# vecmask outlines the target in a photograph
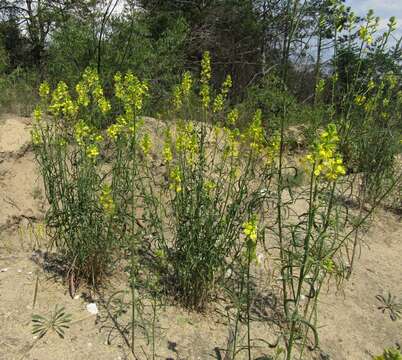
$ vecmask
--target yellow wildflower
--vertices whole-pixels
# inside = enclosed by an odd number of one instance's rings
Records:
[[[50,87],[48,83],[46,82],[44,82],[40,85],[39,90],[39,95],[42,99],[46,99],[50,92]]]
[[[147,156],[149,153],[151,149],[152,145],[151,138],[149,134],[147,132],[142,138],[140,144],[140,146],[145,156]]]
[[[77,101],[78,104],[83,106],[86,107],[89,105],[90,101],[88,94],[88,90],[85,84],[81,82],[76,85],[76,89],[75,87],[78,96]]]
[[[243,232],[246,237],[250,239],[254,242],[256,242],[257,238],[257,230],[258,232],[257,225],[257,220],[255,217],[250,220],[244,223],[243,224]]]
[[[213,107],[213,112],[216,113],[222,111],[224,106],[224,99],[222,94],[218,94],[214,100]]]
[[[216,185],[214,181],[210,180],[206,180],[203,185],[204,185],[204,189],[208,192],[209,192],[215,189],[216,187]]]
[[[322,262],[322,267],[329,273],[333,273],[335,270],[335,264],[333,260],[329,258],[325,258]]]
[[[272,137],[272,141],[268,144],[267,149],[266,155],[267,157],[267,161],[266,161],[268,165],[272,163],[279,155],[281,139],[280,134],[279,132],[275,132]]]
[[[106,131],[109,137],[114,141],[115,141],[121,132],[122,130],[122,125],[118,124],[111,124]]]
[[[100,143],[104,140],[102,135],[98,134],[94,134],[93,137],[93,141],[98,142],[96,143]]]
[[[184,74],[181,85],[181,90],[183,97],[188,97],[190,93],[192,85],[192,80],[191,73],[187,71]]]
[[[264,130],[262,126],[262,113],[260,109],[258,109],[255,114],[251,123],[248,129],[247,130],[247,136],[250,142],[250,145],[251,149],[258,152],[262,150],[265,144],[265,141]]]
[[[228,75],[225,80],[222,86],[220,94],[218,94],[214,100],[213,107],[213,112],[217,113],[223,110],[225,100],[226,100],[228,93],[232,85],[231,75]]]
[[[211,70],[210,55],[208,51],[204,52],[203,57],[201,63],[201,88],[200,93],[204,109],[208,109],[210,102],[210,90],[209,83],[211,76]]]
[[[173,160],[173,155],[170,146],[170,144],[166,143],[165,143],[163,149],[163,157],[165,160],[165,161],[169,163],[170,162]]]
[[[189,122],[185,124],[179,123],[177,134],[176,143],[176,151],[180,154],[184,154],[189,164],[193,164],[198,150],[197,134],[193,122]]]
[[[239,113],[238,109],[235,108],[230,111],[227,117],[228,124],[233,126],[234,125],[235,125],[239,117]]]
[[[323,92],[325,85],[325,80],[323,79],[321,79],[317,82],[316,87],[316,94],[319,95]]]
[[[49,107],[49,111],[55,116],[59,116],[62,115],[66,116],[71,117],[75,116],[78,110],[77,106],[72,100],[68,91],[68,87],[65,83],[61,81],[57,86],[55,90],[52,95],[51,103]]]
[[[86,152],[88,157],[94,159],[99,156],[99,149],[97,145],[96,144],[92,144],[87,148],[87,152]]]
[[[306,161],[312,165],[314,169],[314,175],[317,177],[322,175],[327,181],[335,181],[338,177],[346,174],[346,172],[341,155],[336,151],[339,140],[339,138],[335,124],[329,124],[326,131],[322,132],[319,138],[314,145],[312,152],[306,156]]]
[[[232,85],[232,80],[230,75],[227,75],[224,82],[223,83],[221,91],[222,94],[225,98],[228,94],[230,89],[231,89]]]
[[[366,97],[363,95],[357,95],[354,100],[355,104],[358,106],[362,106],[366,101]]]
[[[125,74],[124,78],[120,73],[116,73],[114,77],[115,83],[115,93],[116,97],[123,102],[127,120],[127,118],[132,119],[134,114],[133,111],[140,111],[143,106],[143,101],[148,92],[148,85],[144,82],[142,82],[130,71]]]
[[[174,88],[173,93],[173,104],[176,110],[179,110],[182,106],[182,90],[180,86],[178,85],[177,84]]]
[[[362,41],[367,43],[369,46],[372,43],[373,39],[367,27],[361,27],[359,30],[359,36]]]
[[[34,119],[36,122],[40,122],[42,118],[42,111],[40,107],[38,106],[36,107],[35,108],[33,114]]]
[[[113,200],[112,191],[110,186],[108,185],[104,185],[99,199],[101,205],[103,209],[108,215],[112,215],[115,211],[115,204]]]
[[[175,190],[178,193],[182,191],[182,187],[181,183],[182,181],[181,172],[179,168],[177,166],[173,168],[170,173],[170,177],[171,181],[170,188]]]
[[[41,134],[37,128],[33,128],[31,131],[31,138],[34,145],[37,145],[42,144],[43,141],[42,138]]]
[[[92,131],[90,127],[82,120],[80,120],[75,124],[74,129],[74,136],[77,143],[81,146],[83,146],[86,139],[90,136]]]
[[[99,108],[103,114],[104,114],[110,111],[111,109],[111,107],[110,102],[103,97],[102,97],[98,99],[98,104]]]
[[[238,140],[237,142],[237,136],[236,132],[230,130],[230,129],[225,128],[222,130],[224,130],[227,140],[226,139],[225,147],[223,153],[223,158],[224,160],[228,158],[234,158],[232,159],[238,158],[239,154],[239,147],[240,145]]]

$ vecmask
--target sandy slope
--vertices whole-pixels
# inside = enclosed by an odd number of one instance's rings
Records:
[[[43,219],[45,204],[29,141],[29,119],[8,116],[0,120],[0,360],[18,359],[22,358],[39,360],[64,359],[122,359],[129,358],[121,340],[112,341],[112,345],[106,345],[108,331],[95,322],[95,318],[88,315],[85,302],[82,298],[74,300],[68,296],[65,284],[45,272],[30,259],[35,242],[41,241],[40,236],[35,238],[30,230],[29,223],[39,223]],[[402,300],[402,225],[399,218],[382,211],[377,216],[373,227],[364,239],[366,244],[363,248],[354,274],[342,292],[324,294],[321,301],[321,359],[347,360],[371,359],[371,355],[380,353],[384,347],[402,343],[402,320],[392,322],[387,314],[381,313],[377,308],[379,303],[375,296],[390,291]],[[225,345],[227,332],[213,315],[190,314],[177,308],[170,308],[161,315],[161,325],[164,329],[164,334],[158,342],[158,353],[165,359],[206,359],[215,357],[214,347]],[[57,304],[63,305],[73,316],[74,322],[66,333],[65,339],[61,339],[54,334],[47,336],[30,349],[35,340],[32,336],[30,318],[32,313],[47,314]],[[35,309],[32,309],[35,284],[39,276],[39,289]]]

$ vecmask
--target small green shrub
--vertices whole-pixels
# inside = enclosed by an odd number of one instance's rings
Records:
[[[30,116],[38,100],[36,93],[36,90],[38,82],[38,75],[34,72],[28,71],[21,68],[18,68],[9,74],[4,73],[0,75],[0,113],[12,113],[23,116]]]
[[[402,355],[398,349],[388,348],[390,349],[385,349],[383,354],[379,356],[376,356],[372,359],[375,360],[400,360],[402,359]]]

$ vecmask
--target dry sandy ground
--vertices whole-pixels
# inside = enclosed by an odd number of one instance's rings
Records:
[[[84,298],[72,299],[60,279],[45,272],[31,260],[32,250],[42,241],[40,235],[34,236],[28,225],[43,220],[45,206],[39,177],[35,168],[34,157],[30,148],[29,119],[7,116],[0,120],[0,360],[29,359],[34,360],[129,359],[128,350],[122,339],[113,332],[111,344],[107,344],[111,329],[104,326],[87,312]],[[379,303],[375,295],[392,293],[402,300],[402,227],[400,219],[389,213],[383,212],[378,214],[373,227],[365,238],[365,242],[353,276],[337,294],[332,291],[322,295],[320,316],[321,354],[306,355],[306,358],[345,360],[371,359],[374,354],[382,353],[382,348],[402,344],[402,320],[393,321],[378,309]],[[159,326],[162,330],[156,346],[159,359],[217,359],[215,347],[225,347],[227,331],[219,316],[214,313],[201,314],[189,313],[176,307],[170,307],[161,312]],[[54,309],[56,304],[63,305],[74,319],[63,340],[52,333],[37,341],[31,333],[31,314],[47,314]],[[39,286],[34,310],[33,304],[36,280]],[[254,330],[256,337],[262,331],[270,331],[260,326]],[[140,350],[137,358],[146,359]]]

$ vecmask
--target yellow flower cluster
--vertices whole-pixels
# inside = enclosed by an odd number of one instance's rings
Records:
[[[170,173],[170,181],[171,179],[170,189],[173,189],[178,193],[182,191],[182,177],[181,172],[178,166],[177,166],[173,168]]]
[[[101,110],[102,113],[106,113],[110,111],[111,109],[111,107],[110,102],[103,97],[100,97],[97,102],[100,110]]]
[[[323,79],[321,79],[317,82],[316,87],[316,94],[319,95],[324,91],[325,84],[325,80]]]
[[[333,273],[335,270],[335,265],[334,261],[330,258],[326,258],[321,262],[321,266],[329,273]]]
[[[174,87],[173,96],[173,103],[176,110],[178,110],[181,108],[183,103],[183,99],[185,99],[189,97],[193,82],[191,74],[189,71],[185,72],[182,79],[181,84],[177,85]]]
[[[34,127],[31,131],[31,135],[32,143],[35,145],[39,145],[43,142],[41,134],[38,128],[36,127]]]
[[[357,95],[354,100],[354,103],[358,106],[363,106],[366,101],[366,96],[362,95]]]
[[[105,213],[109,215],[113,215],[115,211],[115,202],[114,204],[111,188],[109,185],[104,185],[99,199],[101,205]]]
[[[210,54],[207,50],[205,53],[204,51],[203,57],[201,63],[201,80],[200,78],[201,86],[200,95],[204,109],[208,109],[209,108],[210,100],[210,89],[209,82],[211,78],[211,65]]]
[[[234,126],[236,123],[239,117],[239,112],[237,108],[234,108],[229,112],[227,117],[227,121],[229,125]]]
[[[258,109],[255,114],[249,127],[247,130],[247,132],[246,136],[250,143],[250,145],[251,149],[257,152],[261,152],[266,144],[266,142],[264,134],[264,130],[262,126],[262,113],[260,109]]]
[[[74,129],[74,136],[76,141],[78,145],[83,146],[84,146],[85,142],[85,139],[89,137],[92,133],[91,128],[82,120],[80,120],[75,124]]]
[[[39,95],[43,100],[47,99],[48,96],[50,92],[50,87],[48,83],[46,82],[44,82],[40,85],[39,90]]]
[[[205,191],[209,192],[215,189],[216,187],[216,185],[214,181],[212,180],[207,179],[204,183],[203,186]]]
[[[185,123],[182,122],[178,124],[177,132],[177,136],[175,144],[175,147],[178,154],[184,155],[186,159],[190,165],[194,164],[196,156],[198,152],[197,130],[194,126],[193,122],[189,122]]]
[[[257,240],[257,235],[258,231],[257,224],[257,220],[254,216],[252,219],[244,223],[243,224],[243,232],[246,237],[250,239],[254,242]]]
[[[359,37],[361,40],[369,45],[372,43],[373,39],[369,31],[368,27],[364,27],[364,26],[359,29]]]
[[[250,257],[250,260],[257,260],[256,251],[257,240],[258,234],[257,218],[254,214],[251,219],[242,225],[243,229],[243,233],[246,237],[247,241],[247,245],[248,253]]]
[[[341,155],[337,151],[337,147],[339,142],[339,138],[335,124],[329,124],[326,130],[322,132],[318,140],[314,145],[313,151],[305,158],[313,167],[315,176],[322,176],[329,181],[334,181],[340,176],[345,175],[346,172]]]
[[[38,106],[36,107],[35,108],[33,113],[33,117],[36,123],[37,121],[37,123],[41,122],[42,118],[42,109]]]
[[[188,71],[187,70],[184,74],[181,85],[181,90],[184,97],[188,97],[190,93],[193,81],[192,78],[191,73]]]
[[[87,68],[84,72],[82,80],[76,85],[76,91],[78,96],[77,100],[77,104],[88,107],[90,103],[90,96],[92,95],[98,106],[101,112],[105,114],[111,110],[111,106],[110,103],[104,96],[103,90],[99,80],[99,77],[95,69]]]
[[[173,104],[175,109],[178,110],[182,107],[182,94],[181,87],[180,85],[176,85],[174,88],[173,93]]]
[[[75,88],[78,96],[77,99],[77,103],[85,107],[89,106],[90,101],[87,88],[81,83],[78,83]]]
[[[250,256],[250,260],[255,260],[257,259],[256,255],[256,251],[257,239],[258,235],[257,220],[256,216],[253,216],[250,220],[242,224],[243,229],[243,233],[246,237],[247,248],[248,252],[248,256]]]
[[[238,158],[239,154],[239,150],[240,144],[238,140],[238,131],[233,131],[227,128],[224,128],[223,130],[226,137],[225,145],[223,153],[223,159],[225,160],[228,158],[234,159]]]
[[[166,162],[168,163],[172,161],[173,159],[173,155],[169,144],[165,142],[163,150],[163,156]]]
[[[173,159],[173,155],[171,147],[172,145],[172,136],[170,131],[168,128],[165,133],[165,139],[162,152],[163,157],[165,161],[165,162],[170,163]]]
[[[232,80],[230,75],[228,75],[225,80],[222,86],[220,94],[218,94],[214,100],[213,107],[213,112],[219,112],[223,110],[224,104],[230,89],[232,86]]]
[[[90,144],[87,149],[86,153],[87,153],[88,158],[90,158],[94,159],[98,157],[99,153],[99,149],[97,145],[95,144]]]
[[[147,133],[145,133],[142,138],[140,143],[140,147],[144,155],[146,156],[149,154],[152,147],[152,143],[150,135]]]
[[[55,90],[52,95],[51,103],[49,107],[49,110],[53,116],[64,116],[72,118],[76,115],[78,111],[78,107],[71,98],[69,93],[68,86],[62,81],[58,83],[58,84]]]
[[[86,154],[88,158],[95,159],[97,158],[100,152],[99,151],[98,143],[102,143],[103,139],[102,135],[98,134],[88,125],[83,120],[79,120],[74,127],[74,136],[75,140],[79,146],[85,148]]]
[[[117,123],[110,125],[106,131],[110,139],[112,139],[113,141],[117,141],[116,140],[122,131],[123,130],[123,126],[121,124]]]
[[[121,73],[117,73],[114,77],[115,83],[115,93],[117,98],[122,101],[128,122],[134,120],[135,113],[141,110],[143,106],[143,102],[144,98],[148,93],[148,87],[146,83],[141,81],[130,71],[125,74],[124,78]]]
[[[278,158],[279,154],[281,141],[281,137],[279,132],[275,132],[272,137],[272,139],[268,145],[267,148],[266,154],[267,158],[266,157],[266,162],[268,165],[272,164],[275,159]]]
[[[364,109],[366,113],[370,113],[375,109],[376,103],[376,98],[374,97],[370,97],[364,104]]]

